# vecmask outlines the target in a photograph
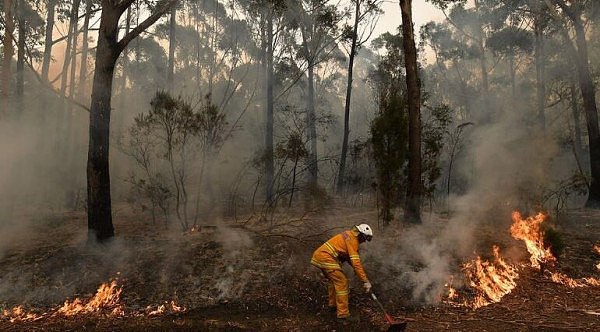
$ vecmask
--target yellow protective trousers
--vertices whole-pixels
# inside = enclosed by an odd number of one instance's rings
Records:
[[[331,307],[336,306],[337,318],[342,318],[350,316],[349,309],[349,286],[348,279],[341,270],[328,270],[322,269],[323,273],[327,277],[329,281],[328,286],[328,305]]]

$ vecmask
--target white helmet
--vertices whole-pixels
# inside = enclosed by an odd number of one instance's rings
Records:
[[[367,241],[370,241],[373,235],[373,232],[371,227],[367,224],[364,223],[362,224],[355,226],[360,233],[364,235]]]

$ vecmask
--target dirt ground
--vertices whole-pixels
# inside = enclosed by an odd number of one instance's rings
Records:
[[[325,304],[325,286],[321,283],[318,271],[309,264],[311,252],[330,235],[360,222],[373,222],[376,216],[374,211],[348,208],[317,212],[294,219],[279,218],[279,222],[253,222],[244,224],[229,219],[203,225],[198,232],[184,234],[144,219],[125,208],[116,209],[115,225],[118,236],[110,245],[95,247],[86,246],[85,214],[81,212],[60,213],[47,216],[24,231],[17,233],[4,251],[0,251],[0,310],[18,305],[37,313],[46,312],[61,305],[66,299],[92,296],[99,284],[115,278],[123,288],[121,300],[125,307],[125,316],[113,316],[103,313],[65,318],[56,317],[10,323],[7,319],[0,320],[0,331],[195,331],[199,330],[258,331],[385,331],[388,325],[376,304],[363,292],[357,280],[351,277],[351,311],[360,315],[360,323],[342,326]],[[446,304],[426,305],[411,300],[410,289],[401,288],[379,291],[385,280],[371,274],[375,290],[391,315],[409,319],[407,331],[567,331],[600,330],[600,287],[570,288],[553,282],[534,269],[521,269],[517,288],[499,302],[476,310]],[[600,238],[600,211],[574,210],[554,220],[565,242],[565,250],[556,269],[574,278],[600,275],[595,266],[600,260],[591,248]],[[136,314],[145,308],[173,300],[186,311],[152,316]],[[397,236],[403,232],[401,226],[393,225],[380,236]],[[493,240],[498,230],[483,227],[480,231]],[[368,273],[376,263],[363,259]]]

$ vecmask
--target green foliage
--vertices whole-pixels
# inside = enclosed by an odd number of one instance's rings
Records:
[[[359,193],[370,190],[375,179],[373,160],[372,155],[373,157],[372,145],[370,140],[365,141],[356,139],[351,141],[349,147],[349,160],[346,178],[346,185],[350,192]]]
[[[201,149],[203,150],[218,146],[223,141],[223,129],[226,124],[225,115],[219,111],[218,107],[212,103],[210,95],[205,96],[204,103],[199,110],[194,110],[189,103],[185,101],[180,97],[175,98],[165,91],[158,91],[151,102],[151,108],[148,113],[139,115],[135,119],[135,126],[139,128],[145,128],[148,132],[158,135],[164,143],[165,157],[169,152],[182,150],[192,137],[197,138]]]
[[[282,159],[297,160],[305,158],[308,156],[308,152],[304,143],[299,133],[291,133],[286,141],[280,142],[277,145],[275,149],[275,159]]]
[[[374,40],[373,45],[377,48],[383,48],[388,52],[381,59],[377,70],[373,75],[378,95],[379,114],[373,121],[371,125],[371,140],[373,148],[373,155],[377,171],[377,183],[382,202],[382,209],[380,213],[385,225],[393,218],[390,209],[403,197],[406,180],[406,162],[408,147],[408,114],[406,102],[406,93],[405,78],[402,74],[403,70],[404,60],[402,49],[402,38],[400,33],[394,35],[386,33]],[[421,110],[422,116],[421,134],[422,162],[422,174],[424,185],[424,192],[426,196],[432,198],[436,188],[436,182],[441,174],[439,159],[443,146],[446,129],[452,120],[452,111],[447,105],[432,106],[427,103],[429,97],[428,93],[423,93]]]
[[[153,38],[137,37],[132,47],[135,61],[130,61],[127,68],[129,73],[128,77],[133,86],[137,87],[141,91],[155,91],[158,87],[166,85],[165,73],[167,61],[167,56],[164,48]]]
[[[156,212],[159,208],[164,216],[164,223],[168,223],[168,213],[174,195],[173,190],[169,187],[168,183],[159,172],[152,174],[148,173],[148,174],[137,176],[133,174],[125,181],[131,184],[131,194],[130,202],[140,207],[142,211],[150,211],[153,223],[157,220]]]
[[[464,5],[468,2],[465,0],[429,0],[427,1],[444,10],[446,10],[449,6],[457,4]]]
[[[183,229],[187,229],[189,225],[187,201],[189,197],[188,187],[190,179],[188,173],[193,169],[198,168],[202,169],[208,153],[217,149],[226,138],[224,130],[227,123],[224,114],[212,103],[210,95],[206,95],[199,107],[195,108],[181,97],[174,97],[164,91],[158,91],[152,99],[150,110],[137,116],[129,130],[129,138],[122,148],[126,154],[132,157],[143,172],[139,174],[134,174],[127,180],[132,186],[132,193],[149,200],[154,218],[154,209],[158,206],[163,212],[166,220],[170,211],[171,201],[175,198],[175,211]],[[199,163],[201,167],[193,167]]]
[[[386,226],[393,218],[391,210],[401,194],[401,188],[404,187],[405,179],[403,171],[406,162],[408,137],[407,118],[406,107],[403,96],[398,96],[394,102],[388,103],[380,109],[380,114],[373,121],[371,127],[371,131],[373,150],[373,157],[375,161],[378,187],[382,203],[380,216]]]
[[[510,26],[492,33],[489,37],[486,42],[487,47],[493,52],[498,54],[514,56],[521,52],[526,54],[532,52],[533,48],[533,37],[534,39],[533,32],[512,26]]]
[[[436,188],[436,182],[441,175],[441,169],[439,163],[439,158],[445,143],[444,138],[446,134],[448,125],[452,122],[452,110],[445,105],[434,107],[424,107],[424,120],[422,124],[422,171],[424,183],[424,194],[426,197],[433,198]]]
[[[404,60],[402,49],[402,39],[400,34],[394,35],[385,33],[373,42],[374,46],[387,49],[387,54],[380,60],[377,70],[373,76],[378,95],[379,113],[371,125],[371,141],[373,148],[373,158],[375,162],[378,188],[381,200],[380,217],[386,226],[393,218],[391,211],[402,193],[400,189],[404,187],[405,178],[403,170],[406,162],[408,143],[408,118],[406,100],[406,90],[404,77],[401,73]]]

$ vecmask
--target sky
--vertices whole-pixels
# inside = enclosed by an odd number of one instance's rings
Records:
[[[382,7],[385,12],[380,19],[375,29],[373,36],[375,37],[385,32],[395,33],[397,32],[397,28],[401,23],[401,16],[399,4],[399,1],[395,0],[384,0]],[[415,32],[418,39],[418,32],[421,26],[422,25],[430,21],[442,21],[444,18],[444,14],[430,3],[423,0],[412,0],[413,12],[413,20],[415,24]]]
[[[401,14],[398,0],[383,0],[382,7],[384,13],[380,18],[371,37],[373,39],[385,32],[396,33],[398,27],[401,23]],[[418,39],[419,30],[422,25],[430,21],[443,21],[444,17],[443,12],[436,8],[430,3],[423,0],[412,0],[413,12],[413,20],[415,24],[415,28],[416,38]],[[51,67],[50,77],[54,77],[59,74],[62,67],[62,61],[55,61]],[[53,55],[64,54],[64,43],[57,43],[53,48]],[[61,36],[67,28],[57,23],[55,30],[55,37]],[[56,56],[57,59],[62,58],[61,56]],[[58,32],[59,28],[61,33]]]

